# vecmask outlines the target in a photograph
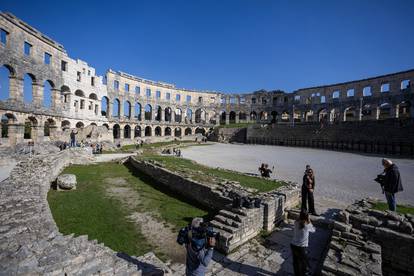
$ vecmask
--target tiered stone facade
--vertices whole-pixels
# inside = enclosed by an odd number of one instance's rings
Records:
[[[224,124],[256,121],[266,123],[275,122],[279,123],[314,122],[324,121],[329,122],[414,117],[413,92],[414,70],[407,71],[366,79],[331,85],[301,89],[290,93],[279,91],[260,91],[248,94],[226,94],[218,92],[192,90],[177,88],[172,84],[147,80],[121,72],[110,70],[103,76],[96,75],[95,69],[83,61],[69,57],[64,47],[9,13],[0,13],[0,27],[2,34],[0,45],[0,65],[7,68],[9,80],[8,90],[0,92],[0,115],[2,119],[2,130],[1,143],[13,146],[22,142],[32,141],[37,142],[66,139],[71,128],[81,130],[89,125],[105,127],[104,134],[95,139],[132,143],[134,139],[159,139],[167,137],[189,138],[198,133],[204,134],[217,124]]]

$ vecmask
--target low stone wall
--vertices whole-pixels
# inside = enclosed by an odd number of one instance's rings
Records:
[[[257,235],[263,230],[272,231],[277,224],[283,220],[284,210],[298,204],[300,195],[301,194],[296,184],[289,184],[269,193],[255,194],[249,189],[243,188],[238,184],[229,182],[217,183],[200,183],[168,170],[164,168],[158,163],[139,160],[130,156],[129,161],[132,166],[138,170],[148,175],[164,186],[173,191],[210,209],[214,210],[219,213],[212,219],[211,223],[215,229],[219,231],[221,235],[217,245],[218,248],[225,253],[228,253]],[[233,208],[232,203],[235,196],[240,197],[248,197],[260,199],[260,205],[252,208]]]
[[[71,163],[82,164],[93,161],[92,156],[82,149],[78,148],[63,151],[55,154],[41,155],[22,159],[11,172],[10,177],[0,183],[0,275],[120,275],[141,275],[142,260],[135,259],[131,262],[117,256],[117,253],[95,240],[90,241],[87,236],[62,235],[59,231],[52,216],[47,200],[47,194],[51,184],[65,167]]]
[[[323,266],[323,275],[394,275],[398,276],[407,275],[411,275],[414,264],[413,251],[414,253],[414,233],[413,231],[414,223],[412,215],[399,215],[394,212],[373,210],[372,208],[375,201],[367,199],[359,201],[340,212],[333,225],[333,235],[328,254]]]
[[[216,136],[218,142],[226,143],[231,142],[244,143],[246,142],[247,128],[218,128]]]

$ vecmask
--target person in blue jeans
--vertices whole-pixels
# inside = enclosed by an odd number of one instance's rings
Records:
[[[384,180],[382,186],[389,208],[389,210],[394,211],[396,211],[396,202],[395,193],[402,191],[403,191],[403,188],[401,179],[398,167],[390,160],[386,158],[382,159],[382,164],[384,167]]]
[[[73,129],[70,134],[70,147],[76,147],[76,136],[77,132],[75,133]]]

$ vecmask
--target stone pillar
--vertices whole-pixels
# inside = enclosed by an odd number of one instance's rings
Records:
[[[55,110],[61,110],[62,104],[61,99],[60,90],[55,88],[52,88],[51,91],[52,96],[51,94],[52,99],[51,108]]]
[[[8,132],[9,142],[10,146],[14,147],[17,143],[20,143],[24,141],[24,124],[10,123],[12,124],[8,124]]]
[[[44,89],[44,85],[33,82],[32,85],[32,94],[33,94],[32,98],[32,102],[34,106],[38,107],[42,107],[43,105],[43,99]]]
[[[44,137],[44,126],[42,125],[31,126],[31,138],[35,143],[42,142]]]
[[[226,113],[226,117],[225,122],[226,125],[230,124],[230,115],[227,111]]]
[[[397,104],[395,108],[395,118],[399,118],[399,104]]]
[[[239,124],[239,113],[236,113],[235,120],[236,125],[238,122]]]
[[[23,79],[11,76],[9,78],[9,97],[12,101],[14,103],[20,102],[21,104],[24,100],[23,97]]]
[[[190,119],[192,124],[196,123],[195,122],[196,117],[195,113],[197,112],[193,111],[192,110],[191,118]]]
[[[163,122],[165,121],[165,114],[164,109],[161,108],[160,121]]]
[[[376,120],[379,120],[380,114],[380,107],[377,107],[376,110],[376,114],[375,117],[376,115]]]
[[[49,126],[49,135],[52,141],[52,138],[56,138],[58,133],[58,127],[56,126]]]
[[[124,139],[124,128],[120,126],[120,130],[118,131],[120,131],[119,135],[119,139]]]
[[[362,121],[362,120],[363,112],[362,114],[363,109],[361,106],[359,109],[358,120],[361,121]]]
[[[113,102],[109,102],[108,104],[107,117],[108,119],[112,118]]]
[[[123,99],[119,99],[120,102],[119,107],[119,114],[120,112],[119,117],[120,121],[122,117],[123,119],[124,117],[124,101]]]

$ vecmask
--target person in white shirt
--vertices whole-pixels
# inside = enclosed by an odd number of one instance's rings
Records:
[[[299,217],[294,224],[294,229],[293,238],[291,242],[291,247],[293,259],[293,263],[295,276],[311,275],[307,252],[309,237],[309,233],[315,232],[315,229],[310,221],[308,212],[306,210],[302,210]]]

